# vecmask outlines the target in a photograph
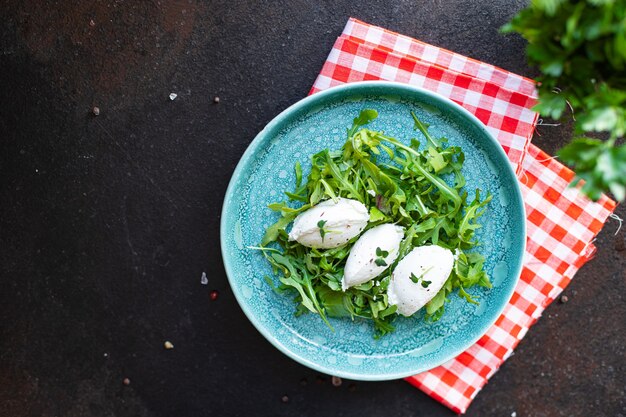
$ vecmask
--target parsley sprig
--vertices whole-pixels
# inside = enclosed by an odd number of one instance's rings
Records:
[[[585,180],[582,191],[594,199],[598,199],[602,192],[610,192],[619,200],[626,198],[626,144],[619,145],[626,132],[626,2],[607,0],[533,0],[530,6],[522,11],[503,27],[503,32],[517,32],[529,41],[526,51],[529,62],[539,68],[542,74],[537,78],[539,101],[535,108],[542,116],[560,120],[571,109],[574,120],[574,140],[557,153],[561,160],[572,166],[577,173],[576,181]],[[594,133],[604,135],[605,140],[590,138]]]

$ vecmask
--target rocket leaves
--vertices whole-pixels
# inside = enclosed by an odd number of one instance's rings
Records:
[[[476,250],[475,232],[480,226],[477,220],[487,208],[491,196],[481,197],[480,190],[474,190],[470,199],[464,188],[466,181],[461,171],[465,156],[459,147],[447,146],[446,138],[433,138],[428,131],[428,126],[411,113],[414,129],[426,139],[422,147],[416,138],[408,145],[379,131],[368,129],[367,125],[378,117],[376,110],[364,109],[354,120],[342,149],[335,151],[326,149],[312,155],[309,174],[305,179],[300,162],[295,165],[296,183],[293,192],[284,192],[289,201],[269,204],[269,208],[280,215],[276,223],[267,228],[260,247],[254,249],[261,251],[279,277],[278,282],[269,280],[276,292],[292,294],[297,304],[296,314],[316,313],[331,327],[328,317],[346,317],[371,321],[378,337],[394,330],[393,322],[397,316],[396,307],[389,304],[387,294],[391,273],[400,259],[417,246],[435,244],[454,251],[458,261],[443,287],[426,306],[425,317],[434,321],[441,317],[451,293],[458,289],[459,296],[470,302],[475,302],[465,290],[474,285],[490,288],[489,278],[483,268],[484,259]],[[377,247],[375,265],[388,267],[380,276],[363,284],[342,289],[343,270],[351,247],[358,236],[338,248],[326,249],[309,248],[288,239],[287,228],[297,215],[324,200],[339,197],[355,199],[366,205],[370,214],[367,230],[383,223],[394,223],[406,228],[397,259],[389,265],[386,259],[390,253]],[[325,221],[321,219],[317,225],[322,237],[331,231],[325,229]],[[415,280],[425,289],[432,282],[416,276]]]

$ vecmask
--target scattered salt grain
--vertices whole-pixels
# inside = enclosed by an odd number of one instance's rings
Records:
[[[201,279],[201,283],[202,285],[206,285],[208,284],[208,280],[207,276],[205,272],[202,272]]]
[[[175,93],[170,93],[169,95],[169,99],[173,101],[174,100],[177,98],[177,94]]]
[[[173,349],[174,347],[174,345],[169,341],[165,341],[164,344],[164,348],[170,350],[168,349]]]
[[[517,413],[515,411],[511,413],[511,417],[517,417]]]

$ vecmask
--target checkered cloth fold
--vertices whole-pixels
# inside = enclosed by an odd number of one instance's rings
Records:
[[[424,88],[447,97],[466,108],[485,124],[488,130],[500,143],[511,161],[514,171],[519,174],[524,156],[529,145],[538,114],[529,109],[537,103],[533,87],[531,95],[506,88],[519,85],[524,92],[529,90],[528,84],[532,81],[485,64],[479,64],[475,61],[385,30],[350,19],[343,34],[338,38],[311,90],[311,94],[330,87],[348,82],[371,80],[383,80],[401,82]],[[390,48],[391,44],[402,49],[399,53]],[[384,47],[375,46],[377,41],[386,43]],[[460,68],[463,72],[454,71],[450,68]]]
[[[567,187],[574,176],[573,172],[530,143],[538,115],[531,110],[537,98],[534,81],[478,61],[351,18],[331,51],[312,89],[311,94],[343,83],[366,80],[385,80],[407,83],[436,92],[455,101],[478,117],[503,147],[520,181],[527,215],[527,246],[521,278],[510,301],[496,322],[479,341],[457,357],[432,370],[407,378],[409,382],[457,413],[464,413],[475,396],[506,359],[546,308],[569,283],[578,269],[592,257],[595,251],[593,240],[617,204],[605,196],[593,203],[575,188]]]

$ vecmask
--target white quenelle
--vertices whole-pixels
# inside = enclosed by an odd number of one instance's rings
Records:
[[[369,214],[366,206],[357,200],[343,198],[339,198],[335,201],[330,199],[320,203],[298,215],[289,234],[289,240],[298,242],[304,246],[323,249],[334,248],[345,244],[351,239],[360,234],[367,224],[369,219]]]
[[[398,263],[392,274],[387,293],[389,305],[397,305],[397,313],[406,316],[410,316],[427,304],[441,289],[452,271],[455,260],[454,254],[449,250],[436,245],[416,247]]]
[[[385,270],[397,259],[400,243],[404,235],[404,229],[399,226],[391,224],[382,224],[371,229],[364,233],[355,243],[351,249],[344,270],[344,276],[342,280],[342,287],[344,291],[350,287],[365,283],[379,275]]]

